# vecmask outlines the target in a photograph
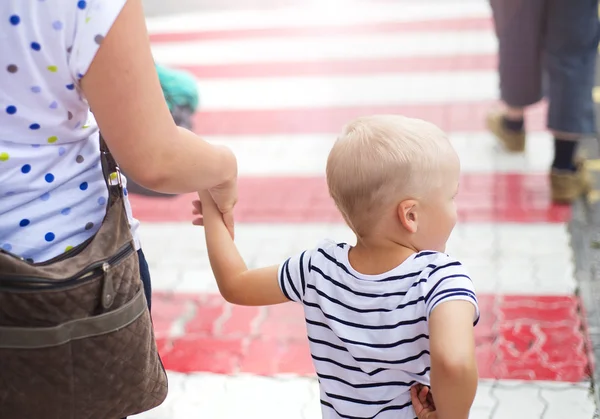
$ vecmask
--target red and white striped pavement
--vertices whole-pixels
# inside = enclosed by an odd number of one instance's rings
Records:
[[[327,153],[343,124],[355,116],[376,113],[397,113],[428,119],[447,131],[461,158],[463,171],[459,196],[459,222],[447,250],[467,264],[475,279],[483,317],[476,330],[481,381],[471,417],[478,419],[592,419],[595,407],[589,393],[589,360],[585,323],[577,297],[567,225],[571,209],[550,204],[546,172],[552,157],[551,138],[544,131],[544,105],[536,106],[528,116],[529,141],[525,155],[510,155],[498,148],[490,135],[484,131],[483,116],[496,103],[499,82],[495,72],[497,47],[487,2],[477,0],[425,2],[312,2],[300,7],[253,11],[231,10],[155,18],[148,21],[156,61],[190,71],[198,77],[202,108],[195,119],[197,131],[210,141],[231,147],[239,158],[240,196],[237,212],[237,244],[250,267],[281,262],[285,258],[324,239],[353,240],[327,194],[324,170]],[[229,305],[218,295],[207,257],[202,229],[190,226],[190,196],[162,199],[131,196],[134,213],[142,222],[142,242],[153,273],[153,314],[160,351],[170,375],[170,396],[161,407],[136,417],[145,418],[319,419],[318,385],[313,378],[301,308],[291,304],[265,308],[248,308]]]

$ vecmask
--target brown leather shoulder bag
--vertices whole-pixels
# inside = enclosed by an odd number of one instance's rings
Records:
[[[167,377],[156,347],[152,323],[140,277],[138,259],[125,209],[122,184],[111,179],[120,180],[118,167],[101,136],[100,145],[103,172],[109,191],[107,212],[99,231],[90,239],[60,256],[42,263],[31,263],[6,251],[0,252],[0,419],[118,419],[152,409],[163,402],[167,394]]]

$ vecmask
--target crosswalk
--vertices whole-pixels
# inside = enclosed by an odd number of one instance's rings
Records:
[[[579,308],[568,232],[569,208],[551,205],[546,172],[552,158],[552,141],[544,130],[545,104],[538,105],[527,115],[528,145],[524,155],[511,155],[500,149],[484,128],[483,118],[498,98],[497,45],[487,2],[477,0],[401,1],[308,2],[278,9],[212,11],[148,19],[150,37],[156,62],[190,71],[198,80],[202,108],[195,118],[196,131],[210,141],[230,147],[239,159],[240,199],[236,213],[238,245],[250,268],[275,263],[326,238],[354,241],[327,194],[323,173],[327,154],[343,124],[355,116],[376,113],[397,113],[429,120],[446,130],[461,159],[462,171],[458,224],[447,250],[468,265],[478,290],[483,319],[476,329],[481,382],[471,416],[476,419],[593,418],[594,405],[589,395],[587,339]],[[217,291],[208,262],[202,229],[191,226],[191,195],[158,199],[131,195],[133,212],[142,222],[142,243],[152,271],[154,292],[153,313],[159,347],[172,381],[169,398],[163,405],[139,418],[292,418],[315,419],[320,417],[318,389],[310,362],[301,309],[291,304],[266,308],[235,307],[223,302]]]

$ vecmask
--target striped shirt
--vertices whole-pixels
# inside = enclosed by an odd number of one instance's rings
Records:
[[[361,419],[366,418],[389,419],[412,419],[416,416],[410,400],[409,388],[416,383],[430,385],[430,366],[428,320],[431,312],[440,303],[452,300],[465,300],[473,303],[476,309],[474,326],[479,319],[479,310],[473,284],[462,264],[448,255],[432,251],[422,251],[413,255],[395,269],[381,275],[363,275],[353,269],[348,260],[349,244],[331,242],[314,249],[305,251],[285,261],[279,268],[279,285],[288,299],[303,304],[312,359],[319,379],[323,419]]]

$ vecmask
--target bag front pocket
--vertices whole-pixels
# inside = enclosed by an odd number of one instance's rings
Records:
[[[96,316],[71,321],[57,326],[36,328],[0,327],[0,412],[8,418],[89,419],[115,419],[144,411],[159,405],[166,396],[167,389],[166,376],[157,353],[150,317],[142,287],[135,297],[118,309]]]
[[[154,337],[150,316],[147,309],[143,314],[127,327],[104,336],[97,336],[82,340],[72,342],[72,352],[74,371],[75,411],[80,412],[79,417],[89,419],[116,419],[134,415],[151,409],[161,404],[166,398],[168,389],[167,378],[158,354]]]

